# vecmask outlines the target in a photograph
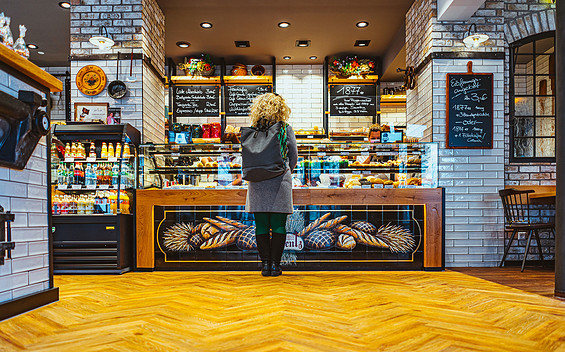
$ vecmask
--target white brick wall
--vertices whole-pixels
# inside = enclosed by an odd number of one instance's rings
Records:
[[[446,131],[446,102],[445,98],[446,86],[446,73],[466,72],[467,59],[449,60],[434,59],[431,63],[433,74],[433,141],[439,143],[440,164],[439,185],[446,188],[445,216],[446,224],[446,266],[495,266],[500,259],[503,249],[503,232],[504,222],[501,203],[497,192],[504,187],[504,60],[472,60],[474,73],[494,73],[494,142],[493,149],[476,150],[468,149],[445,149]]]
[[[12,252],[13,258],[6,260],[5,264],[0,266],[0,303],[49,288],[49,267],[48,230],[47,221],[48,217],[47,188],[47,152],[44,138],[40,143],[36,148],[25,169],[20,171],[0,167],[0,203],[6,211],[12,211],[15,215],[15,221],[12,225],[12,238],[16,243],[16,249]],[[16,96],[19,89],[38,91],[0,70],[0,90]]]
[[[432,65],[428,63],[417,76],[417,84],[414,90],[407,90],[407,104],[406,108],[407,124],[423,125],[427,126],[421,141],[428,142],[432,140],[432,130],[433,88],[435,88],[432,78]]]

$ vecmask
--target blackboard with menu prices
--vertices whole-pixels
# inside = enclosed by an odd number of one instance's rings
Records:
[[[266,93],[272,92],[272,85],[227,85],[225,89],[225,106],[226,116],[248,116],[253,99],[257,96]]]
[[[335,116],[372,116],[376,115],[376,85],[364,85],[360,84],[356,85],[350,84],[346,84],[342,85],[330,85],[330,115]]]
[[[206,85],[199,86],[193,85],[182,86],[178,85],[173,87],[173,113],[175,117],[208,117],[219,116],[220,112],[219,104],[220,86]]]
[[[446,109],[447,125],[447,148],[488,149],[493,148],[493,74],[489,73],[485,74],[467,73],[458,74],[452,73],[447,75],[447,105]]]

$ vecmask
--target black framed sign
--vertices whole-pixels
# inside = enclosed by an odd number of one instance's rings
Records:
[[[493,120],[494,116],[493,99],[493,73],[451,73],[447,75],[446,99],[447,141],[446,148],[485,149],[493,149]]]
[[[178,85],[173,87],[173,115],[176,117],[210,117],[219,116],[220,112],[220,106],[219,102],[220,92],[220,86],[206,85],[199,86],[193,85],[187,86]]]
[[[372,84],[344,84],[342,85],[330,85],[330,115],[335,116],[376,116],[376,85]]]
[[[272,92],[272,85],[226,85],[225,90],[225,108],[226,116],[249,116],[250,107],[254,98],[259,95]]]

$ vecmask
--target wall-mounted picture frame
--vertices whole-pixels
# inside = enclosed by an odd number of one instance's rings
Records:
[[[122,110],[121,106],[116,108],[109,108],[108,110],[108,114],[106,122],[106,124],[110,125],[115,124],[120,124],[121,122]]]
[[[74,122],[99,122],[106,123],[108,117],[109,105],[108,103],[74,103]]]

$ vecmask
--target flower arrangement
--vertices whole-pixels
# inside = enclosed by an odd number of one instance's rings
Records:
[[[330,70],[338,76],[346,78],[353,75],[366,75],[374,72],[375,62],[369,59],[360,59],[356,56],[347,56],[342,58],[334,57],[330,63]]]
[[[196,58],[192,57],[189,59],[185,57],[184,62],[178,65],[179,69],[184,70],[186,75],[194,75],[213,76],[215,69],[215,65],[212,61],[209,54],[202,54],[200,58]]]

